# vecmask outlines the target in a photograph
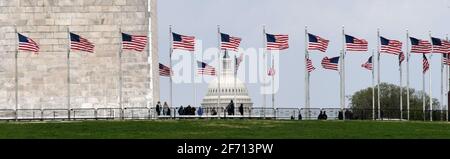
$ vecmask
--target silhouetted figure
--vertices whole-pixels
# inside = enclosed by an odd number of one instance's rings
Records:
[[[239,111],[242,117],[244,114],[244,106],[242,103],[239,108]]]
[[[326,111],[323,111],[322,119],[325,120],[327,120],[328,116],[327,117]]]
[[[201,107],[199,107],[197,111],[197,114],[200,116],[204,115],[203,114],[203,108]]]
[[[156,106],[156,111],[158,116],[160,116],[161,110],[161,103],[159,100]]]
[[[189,104],[184,110],[184,113],[182,114],[186,115],[190,115],[192,110],[192,108]]]
[[[298,115],[298,120],[302,120],[302,116],[300,112]]]
[[[320,113],[318,116],[318,120],[322,120],[323,119],[323,115],[321,110]]]
[[[233,100],[231,100],[231,101],[227,107],[228,116],[229,115],[234,115],[234,110],[235,108]]]
[[[217,115],[217,112],[215,108],[212,108],[211,113],[211,115],[215,115],[213,116]]]
[[[183,106],[180,106],[179,110],[178,108],[178,113],[180,116],[184,115],[184,110]]]
[[[191,109],[190,115],[195,115],[196,109],[197,108],[193,107]]]
[[[343,116],[344,118],[343,113],[342,111],[339,111],[338,115],[338,119],[341,120],[343,120]]]

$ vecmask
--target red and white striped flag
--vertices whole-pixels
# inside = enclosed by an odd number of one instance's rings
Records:
[[[368,70],[373,70],[373,57],[371,56],[366,63],[365,63],[360,66]]]
[[[312,72],[317,68],[314,67],[311,59],[307,58],[306,61],[307,66],[306,64],[307,71],[310,73]]]
[[[450,65],[450,58],[449,54],[443,54],[443,61],[442,59],[443,64],[448,65]]]
[[[339,62],[340,58],[339,56],[337,57],[332,58],[324,57],[321,63],[323,68],[326,69],[338,71],[339,69]]]
[[[86,52],[93,53],[95,45],[87,40],[88,39],[83,38],[80,36],[76,34],[72,33],[70,33],[71,47],[72,50],[74,50]]]
[[[147,36],[134,35],[130,35],[128,34],[122,33],[122,48],[125,50],[134,50],[140,52],[144,51],[145,48],[147,44],[148,40]]]
[[[241,52],[241,56],[240,54],[239,58],[235,58],[235,73],[237,74],[238,71],[241,63],[242,63],[243,59],[243,55]]]
[[[176,33],[172,33],[173,38],[172,45],[173,49],[177,49],[189,51],[195,51],[195,37],[193,36],[189,36],[181,35]]]
[[[39,47],[37,43],[30,38],[27,37],[19,33],[18,34],[18,39],[19,41],[18,50],[24,51],[35,52],[33,53],[38,54],[40,48]]]
[[[399,57],[399,63],[402,64],[405,59],[405,56],[403,52],[400,52]]]
[[[221,49],[224,50],[238,51],[240,44],[242,40],[241,38],[235,37],[229,36],[231,35],[221,33]]]
[[[440,53],[445,54],[450,53],[450,43],[446,40],[444,40],[437,38],[432,37],[431,39],[432,43],[432,52],[435,53]]]
[[[410,52],[413,53],[419,53],[426,54],[431,53],[432,50],[430,49],[432,48],[431,43],[425,40],[415,39],[417,38],[410,37],[411,45],[412,45],[411,48]]]
[[[318,36],[312,34],[308,34],[309,43],[308,44],[308,50],[318,50],[322,52],[326,52],[327,49],[329,44],[329,40],[327,40]]]
[[[401,42],[397,40],[390,40],[383,37],[380,37],[380,41],[381,45],[380,52],[382,53],[386,53],[390,54],[399,55],[401,52],[402,54],[402,42]]]
[[[171,68],[164,65],[160,63],[159,66],[159,72],[160,76],[169,77],[173,75]]]
[[[215,68],[203,62],[197,61],[198,66],[198,70],[197,73],[201,75],[208,75],[215,76],[216,74]]]
[[[266,34],[267,42],[267,50],[284,50],[289,48],[289,42],[288,44],[289,38],[289,36],[287,35],[278,35]]]
[[[429,69],[430,65],[424,53],[423,56],[423,73],[425,74]]]
[[[367,41],[363,39],[359,39],[349,35],[345,35],[346,46],[346,50],[349,51],[368,51],[368,43]]]

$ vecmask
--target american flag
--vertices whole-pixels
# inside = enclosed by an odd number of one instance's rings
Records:
[[[240,44],[242,40],[241,38],[235,37],[229,36],[231,35],[221,33],[221,49],[223,50],[227,50],[238,51]]]
[[[306,64],[307,71],[310,73],[312,72],[317,68],[314,67],[311,59],[307,58],[306,61],[307,66]]]
[[[322,52],[326,52],[327,49],[329,44],[329,40],[327,40],[318,36],[312,34],[308,34],[309,40],[308,46],[308,50],[318,50]]]
[[[186,36],[175,33],[172,33],[173,38],[173,42],[172,43],[173,49],[177,49],[189,51],[195,51],[195,37],[193,36]]]
[[[383,37],[380,37],[381,46],[380,51],[380,52],[385,53],[391,54],[398,55],[401,53],[402,53],[402,42],[401,42],[397,40],[390,40]]]
[[[122,39],[123,49],[128,50],[134,50],[140,52],[144,51],[145,48],[147,44],[148,40],[147,36],[134,35],[130,35],[128,34],[122,33]]]
[[[266,34],[267,42],[267,50],[284,50],[289,48],[289,42],[288,44],[289,38],[289,36],[287,35],[280,35]]]
[[[425,40],[420,40],[416,38],[410,37],[411,45],[411,53],[422,53],[424,54],[431,53],[432,50],[430,49],[432,48],[431,43]]]
[[[38,53],[40,48],[39,47],[37,43],[30,38],[27,37],[23,35],[18,33],[19,44],[18,49],[22,51],[27,51],[34,52],[36,54]]]
[[[160,76],[169,77],[173,75],[171,68],[168,67],[160,63],[159,66],[159,72]]]
[[[450,53],[450,46],[448,41],[442,40],[441,39],[432,37],[431,39],[433,47],[432,48],[432,52],[435,53],[440,53],[445,54]]]
[[[243,58],[243,54],[241,54],[238,59],[236,56],[235,61],[235,73],[237,73],[239,69],[241,62],[242,64]]]
[[[403,52],[400,52],[399,57],[399,64],[403,64],[401,63],[405,60],[405,56]]]
[[[269,68],[268,72],[268,76],[275,76],[276,75],[276,71],[274,67],[270,67],[272,68]]]
[[[373,56],[371,56],[366,63],[365,63],[360,66],[368,70],[373,70]]]
[[[339,61],[340,57],[336,57],[329,59],[331,58],[326,57],[322,60],[322,64],[321,62],[323,68],[326,69],[334,70],[338,71],[339,67]]]
[[[450,58],[449,54],[443,54],[443,64],[448,65],[450,65]]]
[[[346,47],[347,51],[368,51],[368,42],[366,40],[362,39],[358,39],[354,37],[349,35],[345,35]]]
[[[450,42],[447,40],[443,40],[443,45],[446,46],[447,50],[447,53],[445,54],[450,54]]]
[[[203,62],[197,61],[198,67],[198,74],[203,75],[208,75],[215,76],[216,74],[215,68]]]
[[[424,53],[423,56],[423,73],[425,74],[429,69],[430,65]]]
[[[76,50],[81,51],[92,53],[94,52],[94,47],[95,47],[93,43],[89,42],[87,39],[83,38],[80,36],[76,34],[72,33],[70,33],[71,47],[72,50]]]

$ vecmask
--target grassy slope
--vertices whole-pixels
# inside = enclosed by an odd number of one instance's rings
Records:
[[[100,139],[166,139],[251,139],[257,138],[268,139],[307,139],[360,138],[437,138],[445,138],[450,139],[450,123],[403,122],[383,122],[361,121],[290,121],[240,120],[188,120],[186,121],[118,121],[78,122],[36,123],[0,123],[0,138],[7,139],[42,139],[67,139],[87,139],[93,138]]]

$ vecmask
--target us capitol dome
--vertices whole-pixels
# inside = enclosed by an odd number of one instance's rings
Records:
[[[201,104],[204,108],[214,108],[218,109],[225,108],[232,100],[234,101],[236,110],[238,110],[239,106],[243,103],[245,112],[254,105],[253,104],[249,95],[245,84],[235,76],[234,71],[233,63],[228,53],[226,51],[222,59],[222,66],[221,74],[214,79],[210,81],[207,93],[203,100]],[[218,100],[220,94],[220,105],[218,108]],[[219,81],[218,79],[220,76],[220,91],[218,86]]]

